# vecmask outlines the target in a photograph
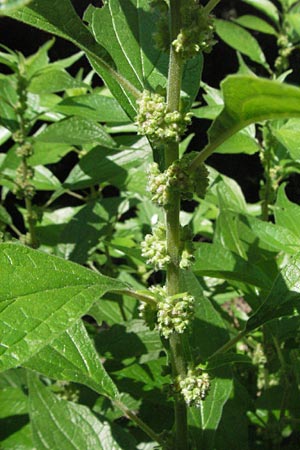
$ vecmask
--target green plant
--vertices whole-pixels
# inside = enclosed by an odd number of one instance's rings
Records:
[[[81,21],[69,0],[36,0],[3,2],[0,12],[75,43],[82,52],[63,60],[49,63],[50,41],[29,58],[3,47],[0,60],[12,73],[0,76],[0,137],[9,150],[1,154],[0,167],[2,192],[0,210],[2,241],[0,245],[1,274],[0,287],[1,313],[0,379],[1,417],[11,432],[2,437],[1,448],[47,448],[216,450],[242,448],[293,448],[299,437],[299,262],[299,206],[286,198],[284,180],[299,168],[300,89],[284,82],[292,53],[298,49],[298,2],[282,0],[280,11],[271,1],[246,0],[268,17],[267,21],[255,16],[239,17],[233,22],[214,19],[211,14],[219,0],[209,0],[204,6],[193,0],[147,1],[108,0],[101,9],[90,5]],[[204,163],[213,152],[260,154],[264,172],[259,205],[248,205],[237,183]],[[246,56],[246,61],[238,52],[239,72],[224,79],[220,91],[201,82],[203,53],[213,51],[214,28],[218,37]],[[190,136],[184,139],[192,118],[213,120],[208,132],[208,144],[200,151],[189,150]],[[279,54],[272,69],[254,37],[245,28],[275,35]],[[70,75],[66,69],[86,53],[93,69],[86,77]],[[73,166],[63,182],[54,174],[65,155],[72,156]],[[18,228],[8,202],[12,195],[23,220]],[[201,84],[207,105],[199,107],[195,102]],[[93,88],[93,76],[99,74],[107,87]],[[262,70],[266,78],[256,77],[254,70]]]

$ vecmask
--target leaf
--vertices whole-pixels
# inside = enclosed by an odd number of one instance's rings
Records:
[[[258,267],[250,263],[238,255],[231,252],[224,247],[218,244],[201,243],[196,246],[195,258],[195,262],[193,266],[193,272],[198,275],[207,276],[229,280],[233,280],[246,283],[266,289],[270,288],[272,283],[266,274]]]
[[[55,123],[49,126],[35,138],[37,142],[58,143],[80,145],[88,143],[96,143],[109,146],[114,146],[114,141],[104,130],[102,126],[93,121],[84,118],[74,117],[70,117]]]
[[[242,153],[250,155],[257,153],[260,149],[259,145],[255,137],[250,135],[248,128],[246,128],[235,134],[228,139],[224,142],[216,149],[215,153],[228,154],[237,154]]]
[[[296,161],[300,159],[299,143],[300,135],[300,119],[290,119],[284,124],[278,128],[272,127],[272,133],[276,138],[288,151],[292,159],[296,160]]]
[[[274,27],[264,20],[258,17],[251,15],[245,15],[234,19],[234,23],[235,22],[240,25],[255,31],[258,31],[263,33],[272,35],[277,36],[278,34]]]
[[[1,441],[1,450],[33,450],[34,447],[32,439],[32,433],[30,424],[27,424],[6,438],[6,439]]]
[[[285,188],[286,184],[284,183],[279,186],[277,194],[276,204],[274,209],[275,221],[277,225],[284,227],[294,233],[298,238],[300,227],[300,206],[290,201],[287,197],[285,193]]]
[[[243,28],[236,24],[232,22],[217,19],[215,22],[216,28],[216,32],[223,41],[232,47],[236,50],[248,56],[251,60],[256,62],[264,66],[264,67],[268,67],[264,54],[255,38],[247,31]]]
[[[70,328],[24,363],[25,367],[32,369],[49,377],[54,379],[70,381],[83,384],[89,387],[100,394],[113,398],[118,397],[118,391],[116,386],[106,372],[81,320],[79,320]]]
[[[87,87],[83,82],[79,81],[74,78],[63,69],[54,68],[50,68],[43,70],[38,73],[32,78],[28,87],[28,91],[34,93],[38,94],[53,93],[69,89],[81,87]]]
[[[246,3],[252,6],[262,12],[270,18],[276,24],[278,24],[279,20],[279,13],[275,5],[269,0],[242,0]]]
[[[57,397],[39,381],[35,375],[28,374],[29,395],[30,415],[34,444],[37,449],[53,449],[62,448],[65,450],[69,450],[89,448],[95,450],[123,450],[114,439],[108,422],[102,422],[93,415],[89,409],[85,406],[66,401]]]
[[[55,106],[55,111],[66,115],[76,115],[91,120],[100,122],[121,123],[127,123],[129,119],[114,98],[94,93],[94,94],[76,96],[74,97],[67,97]]]
[[[91,34],[76,13],[70,0],[33,0],[30,5],[17,11],[8,13],[10,17],[68,40],[76,45],[83,50],[94,54],[107,62],[112,61],[105,49],[95,42]]]
[[[300,289],[300,255],[298,252],[286,265],[277,276],[269,293],[262,304],[248,320],[246,326],[246,330],[250,331],[276,318],[292,314],[295,307],[299,312]]]
[[[63,184],[64,187],[68,189],[82,189],[106,181],[121,188],[125,186],[130,168],[138,167],[144,163],[146,159],[152,155],[149,152],[148,148],[134,149],[123,150],[119,151],[98,146],[88,152],[72,170]]]
[[[114,61],[119,72],[139,90],[150,89],[154,90],[159,86],[166,88],[168,68],[168,55],[158,50],[153,40],[153,32],[159,19],[158,13],[152,8],[147,0],[110,0],[101,8],[89,7],[85,18],[90,22],[90,26],[96,40],[107,49]],[[191,104],[198,92],[202,68],[202,56],[200,55],[186,65],[183,75],[182,89],[188,98],[188,108]],[[136,116],[136,104],[135,99],[105,73],[103,69],[91,59],[93,66],[104,80],[117,100],[131,118]]]
[[[196,310],[190,340],[192,349],[199,362],[199,356],[204,361],[228,340],[229,336],[225,325],[220,315],[214,308],[210,301],[203,295],[202,289],[196,277],[190,272],[185,271],[182,275],[183,288],[196,298]],[[222,415],[222,411],[225,404],[228,399],[232,389],[232,378],[231,369],[222,369],[214,372],[211,383],[211,388],[205,400],[201,402],[200,408],[193,407],[188,409],[189,425],[196,428],[192,436],[193,442],[193,449],[198,450],[202,449],[213,450],[213,446],[215,433]]]
[[[238,75],[234,75],[226,78],[222,84],[222,88],[225,106],[223,110],[210,127],[209,132],[210,143],[208,147],[210,152],[238,131],[252,123],[259,122],[265,120],[292,117],[300,117],[300,89],[291,85],[280,83],[276,81],[249,76]]]
[[[0,402],[1,406],[0,415],[0,419],[12,416],[18,415],[22,415],[28,413],[28,406],[27,397],[22,390],[18,387],[9,387],[0,390]]]
[[[88,311],[94,301],[110,290],[124,289],[125,285],[118,281],[93,272],[76,264],[15,244],[0,244],[0,265],[2,269],[0,284],[0,319],[2,336],[0,354],[0,371],[17,366],[23,363],[69,328],[84,314]]]
[[[30,3],[33,0],[2,0],[0,4],[0,15],[3,14],[4,14],[10,11],[24,6]]]

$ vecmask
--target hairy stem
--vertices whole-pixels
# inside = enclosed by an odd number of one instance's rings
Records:
[[[176,192],[171,194],[169,209],[166,210],[167,250],[170,260],[167,269],[167,292],[170,297],[180,292],[180,283],[179,279],[180,273],[179,265],[180,251],[180,224],[179,220],[180,206],[180,195]],[[170,46],[169,65],[167,95],[167,105],[169,113],[180,109],[180,95],[183,66],[183,62],[181,56],[176,53],[172,45]],[[175,416],[174,444],[173,446],[174,450],[187,450],[188,444],[187,409],[183,400],[180,396],[176,396],[174,408]],[[186,364],[184,355],[184,351],[180,335],[174,333],[170,336],[169,343],[169,348],[172,371],[172,375],[174,380],[179,376],[185,376],[186,372]],[[181,4],[181,0],[170,0],[170,21],[171,41],[176,38],[180,30],[181,19],[180,14]],[[171,143],[165,146],[165,163],[167,167],[179,158],[179,147],[178,143]]]
[[[204,9],[207,14],[208,14],[219,4],[221,0],[209,0],[207,4],[205,5]]]

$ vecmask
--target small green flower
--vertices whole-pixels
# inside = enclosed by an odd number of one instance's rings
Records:
[[[192,58],[200,52],[210,52],[216,41],[214,39],[214,31],[213,18],[205,12],[205,9],[196,0],[186,0],[181,8],[182,26],[177,38],[173,40],[172,45],[177,53],[181,54],[182,58],[187,59]]]
[[[185,401],[188,406],[193,406],[200,407],[203,400],[207,397],[211,384],[209,375],[202,370],[201,368],[197,367],[198,368],[188,370],[186,377],[178,379],[178,386],[181,393]]]
[[[145,90],[137,101],[139,109],[136,121],[138,128],[138,133],[142,135],[146,135],[150,140],[157,143],[174,142],[179,142],[181,137],[185,132],[187,127],[191,122],[191,114],[184,114],[178,111],[172,112],[167,112],[167,105],[163,96],[157,93],[152,93]]]
[[[155,290],[158,302],[157,307],[158,307],[157,316],[157,327],[160,333],[164,338],[168,339],[173,332],[181,334],[186,331],[190,323],[194,313],[194,297],[186,293],[182,293],[174,296],[167,296],[166,289],[165,287],[159,288]]]
[[[141,244],[142,255],[147,259],[147,264],[153,264],[156,270],[164,269],[166,265],[170,262],[170,257],[167,253],[166,238],[166,230],[164,224],[158,224],[153,230],[153,234],[147,234]]]

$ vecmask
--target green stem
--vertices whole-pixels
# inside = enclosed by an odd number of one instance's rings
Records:
[[[137,299],[150,305],[156,306],[156,301],[153,297],[134,291],[125,289],[123,290],[109,291],[116,294],[129,296],[133,298]]]
[[[179,266],[180,252],[180,223],[179,219],[180,209],[180,194],[174,191],[170,196],[170,206],[165,210],[166,220],[166,229],[167,251],[170,258],[170,262],[167,267],[167,292],[169,296],[177,295],[180,291],[180,270]],[[181,56],[176,53],[172,45],[170,46],[169,63],[167,94],[167,105],[169,113],[180,109],[180,96],[183,67],[183,62]],[[182,398],[176,395],[175,397],[174,410],[175,417],[174,442],[173,446],[174,450],[186,450],[188,445],[187,407]],[[186,374],[186,363],[181,336],[174,332],[170,337],[169,342],[169,352],[171,364],[173,381],[180,376],[184,377]],[[170,29],[171,41],[177,37],[181,27],[181,0],[170,0]],[[165,146],[165,163],[167,167],[179,158],[179,147],[178,143],[170,143]]]
[[[219,4],[221,0],[209,0],[209,1],[204,7],[204,11],[208,14]]]
[[[127,417],[131,420],[142,430],[155,442],[156,442],[162,446],[162,448],[165,448],[165,443],[161,436],[159,435],[142,420],[132,411],[124,404],[119,400],[112,400],[112,403],[124,413],[126,417]]]
[[[247,332],[248,331],[244,330],[237,335],[222,346],[212,354],[209,358],[210,359],[214,357],[219,354],[227,352],[230,348],[231,348],[238,342],[246,336]]]

